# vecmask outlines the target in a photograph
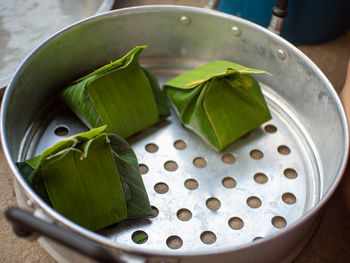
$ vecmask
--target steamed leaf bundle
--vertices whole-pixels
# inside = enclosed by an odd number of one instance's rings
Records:
[[[146,47],[141,45],[132,50],[122,58],[102,67],[88,75],[75,81],[74,83],[61,92],[60,97],[77,115],[89,128],[95,128],[106,124],[108,132],[114,133],[126,138],[134,134],[166,117],[170,114],[166,100],[160,90],[157,80],[148,72],[139,65],[138,59],[140,54]]]
[[[252,69],[227,61],[222,60],[218,60],[200,67],[174,78],[165,84],[163,88],[184,125],[193,130],[210,145],[219,151],[254,128],[271,119],[271,116],[258,83],[249,73],[268,73],[264,71]]]
[[[124,139],[117,135],[105,132],[105,126],[66,138],[44,151],[41,155],[21,163],[16,164],[24,177],[38,195],[60,213],[77,224],[94,231],[128,218],[134,218],[148,216],[152,214],[147,194],[139,171],[137,159],[132,149]]]

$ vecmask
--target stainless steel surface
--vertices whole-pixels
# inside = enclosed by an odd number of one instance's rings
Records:
[[[69,29],[53,38],[32,55],[22,66],[15,76],[6,92],[2,108],[2,140],[6,156],[15,174],[19,189],[18,199],[30,198],[57,222],[119,253],[135,254],[149,258],[150,262],[169,259],[184,262],[229,262],[234,257],[237,262],[253,262],[257,259],[266,262],[291,261],[310,237],[319,217],[320,210],[339,183],[347,156],[348,136],[344,113],[338,97],[328,81],[316,66],[292,45],[265,29],[241,19],[209,10],[190,8],[166,7],[148,7],[120,10],[89,20]],[[172,123],[156,131],[148,130],[149,136],[140,135],[132,142],[140,162],[146,164],[149,170],[143,177],[153,205],[159,209],[159,216],[149,220],[141,220],[128,229],[121,230],[117,238],[115,229],[95,234],[73,224],[51,209],[36,196],[19,175],[13,163],[19,159],[34,155],[58,139],[51,133],[59,125],[66,125],[72,133],[85,128],[74,117],[58,107],[53,106],[43,109],[44,115],[37,114],[47,100],[68,82],[98,66],[120,57],[129,49],[142,44],[148,44],[148,48],[142,57],[142,64],[158,76],[161,83],[174,76],[213,59],[228,59],[244,65],[270,71],[274,76],[256,76],[261,83],[273,115],[272,125],[278,129],[275,133],[266,132],[263,127],[252,132],[248,138],[239,140],[220,154],[210,151],[196,136],[180,127],[174,115],[168,120]],[[143,230],[150,236],[145,244],[135,244],[130,241],[130,235],[136,230]],[[165,241],[174,234],[183,240],[180,249],[170,249]],[[205,230],[215,233],[216,241],[209,245],[202,242],[200,236]],[[211,196],[220,200],[221,206],[217,211],[208,210],[206,203]],[[190,210],[193,218],[184,222],[178,219],[176,213],[183,208]],[[188,178],[194,178],[199,184],[198,189],[190,191],[183,185]],[[164,194],[155,193],[154,186],[159,182],[168,184],[169,190]],[[226,164],[221,159],[224,153],[232,153],[237,158],[233,164]],[[233,189],[223,187],[222,180],[226,177],[231,177],[237,182]],[[253,179],[257,172],[266,174],[268,181],[264,184],[259,184]],[[199,168],[193,165],[195,157],[205,157],[207,167]],[[175,161],[178,165],[177,170],[172,172],[165,170],[164,165],[168,161]],[[249,156],[253,149],[261,150],[265,156],[257,161]],[[284,174],[285,168],[293,168],[297,173],[296,179],[287,178]],[[180,139],[186,142],[187,148],[182,151],[173,147],[174,142]],[[158,145],[158,152],[148,153],[144,148],[149,142]],[[281,154],[277,151],[280,145],[289,146],[290,154]],[[278,230],[271,221],[284,224],[283,219],[274,216],[282,216],[288,225]],[[235,230],[229,227],[242,222],[232,217],[239,217],[244,223],[243,228]],[[238,27],[241,31],[240,38],[232,34],[232,27]],[[26,100],[34,90],[37,94],[29,104]],[[279,48],[285,52],[285,58],[281,61],[278,54]],[[180,17],[188,17],[192,23],[183,24]],[[260,199],[262,205],[257,208],[248,207],[260,202],[254,196]],[[280,152],[287,153],[288,149],[282,146]],[[45,63],[49,57],[55,64]],[[251,242],[256,236],[264,239]],[[296,199],[295,204],[285,204],[292,200]],[[78,34],[80,41],[73,41]],[[157,37],[153,34],[157,27]]]
[[[9,84],[10,79],[27,55],[42,42],[59,30],[77,21],[95,14],[105,12],[110,10],[114,4],[114,0],[77,0],[73,1],[61,0],[52,0],[48,1],[42,0],[16,0],[14,1],[0,0],[0,88],[3,89]]]

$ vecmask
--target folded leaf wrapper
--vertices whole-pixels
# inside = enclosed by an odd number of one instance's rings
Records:
[[[249,73],[268,73],[264,71],[252,69],[227,61],[221,60],[217,60],[195,69],[177,77],[171,80],[164,85],[163,89],[183,123],[187,127],[193,130],[218,152],[234,141],[251,130],[259,126],[263,123],[271,119],[271,115],[265,101],[258,82]]]
[[[78,134],[63,140],[44,151],[41,155],[17,165],[23,176],[41,198],[48,203],[61,214],[74,222],[86,228],[94,231],[129,218],[134,218],[152,215],[152,211],[144,185],[139,171],[137,159],[133,151],[126,141],[119,136],[105,132],[106,127],[102,126],[84,133]]]
[[[147,46],[138,46],[132,50],[122,58],[102,67],[88,75],[76,81],[61,92],[60,97],[77,115],[89,128],[95,128],[106,124],[108,132],[114,133],[126,138],[134,134],[168,116],[170,112],[165,98],[160,90],[157,80],[148,72],[139,65],[138,59],[140,54]]]

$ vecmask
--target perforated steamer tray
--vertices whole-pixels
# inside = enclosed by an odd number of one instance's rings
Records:
[[[300,218],[317,203],[322,195],[321,164],[311,138],[299,120],[292,107],[270,88],[261,83],[262,89],[273,117],[271,121],[252,131],[226,148],[220,154],[207,145],[196,135],[182,126],[178,118],[174,113],[167,119],[129,139],[138,159],[142,175],[154,213],[154,217],[137,220],[131,220],[104,229],[98,232],[121,246],[143,248],[152,252],[162,252],[166,251],[170,253],[189,252],[203,253],[214,252],[219,248],[228,248],[253,242],[285,229]],[[45,149],[64,138],[87,129],[68,108],[58,102],[49,102],[37,116],[24,137],[18,160],[23,160],[39,154]],[[159,61],[146,59],[141,63],[154,74],[162,84],[174,77],[207,62],[182,59],[179,63],[166,63]],[[132,236],[142,232],[147,233],[148,239],[140,245],[132,241]]]

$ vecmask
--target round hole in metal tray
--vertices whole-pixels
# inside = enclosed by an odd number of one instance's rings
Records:
[[[142,244],[146,242],[147,242],[148,238],[148,234],[145,232],[140,230],[133,232],[131,239],[132,237],[133,242],[137,243],[138,244]]]
[[[259,184],[264,184],[268,181],[268,177],[263,173],[256,173],[254,176],[255,183],[256,181]]]
[[[191,219],[192,218],[192,214],[191,211],[185,208],[183,208],[177,211],[177,218],[182,221],[187,221]]]
[[[172,249],[178,249],[182,247],[183,243],[182,239],[180,237],[176,236],[170,236],[166,241],[167,246]]]
[[[207,166],[207,161],[202,157],[196,157],[193,161],[193,163],[196,167],[201,168],[203,168]]]
[[[154,218],[158,216],[159,215],[159,211],[157,207],[153,206],[151,206],[152,212],[152,216],[151,214],[150,218]]]
[[[273,226],[279,229],[283,228],[287,226],[287,222],[285,218],[281,216],[276,216],[272,218],[271,222]]]
[[[214,197],[210,197],[212,198],[208,198],[206,202],[206,206],[211,210],[213,211],[217,211],[221,206],[221,202],[216,198]]]
[[[174,147],[179,150],[184,150],[187,146],[186,142],[182,140],[176,140],[174,143]]]
[[[209,231],[205,231],[201,233],[200,238],[203,243],[209,245],[215,243],[217,238],[215,234],[213,232]]]
[[[299,173],[295,172],[297,171],[291,168],[286,168],[288,169],[285,169],[283,173],[284,173],[285,177],[290,178],[288,179],[293,179],[297,178],[298,174]]]
[[[291,153],[291,151],[289,147],[285,145],[280,145],[282,146],[279,146],[277,150],[278,150],[279,153],[283,155],[287,155]]]
[[[178,168],[178,164],[174,161],[168,161],[166,162],[165,162],[164,166],[165,170],[172,172],[177,170]]]
[[[269,124],[270,125],[266,125],[264,128],[264,130],[268,133],[273,133],[277,132],[277,128],[273,125]]]
[[[56,135],[62,137],[67,136],[69,134],[69,130],[68,127],[64,126],[59,126],[55,128],[54,133]]]
[[[235,156],[233,154],[229,153],[225,153],[222,157],[222,161],[227,164],[233,164],[236,160]]]
[[[184,184],[186,188],[190,190],[194,190],[198,188],[199,187],[199,183],[194,179],[187,179]]]
[[[154,186],[154,190],[159,194],[164,194],[168,192],[169,188],[167,184],[162,182],[159,183],[158,183]]]
[[[256,159],[254,160],[259,160],[263,158],[264,156],[263,152],[257,149],[255,149],[251,151],[250,154],[251,158]]]
[[[243,228],[244,224],[244,222],[241,218],[237,217],[233,217],[229,219],[228,223],[230,227],[231,228],[235,230],[239,230]]]
[[[284,193],[282,196],[282,200],[287,204],[292,205],[290,204],[295,204],[296,202],[296,198],[294,194],[290,193]]]
[[[222,181],[223,186],[226,188],[233,188],[235,187],[237,183],[236,184],[236,180],[231,177],[225,177]]]
[[[262,237],[258,236],[260,237],[256,237],[251,241],[254,242],[264,239],[262,238],[264,237]]]
[[[247,202],[248,206],[252,208],[258,208],[262,205],[262,201],[257,197],[256,196],[252,196],[248,198],[246,202]]]
[[[141,174],[143,175],[148,173],[149,169],[145,164],[139,164],[139,169]]]
[[[150,153],[154,153],[158,151],[158,147],[157,145],[153,143],[150,143],[145,146],[146,151]]]

